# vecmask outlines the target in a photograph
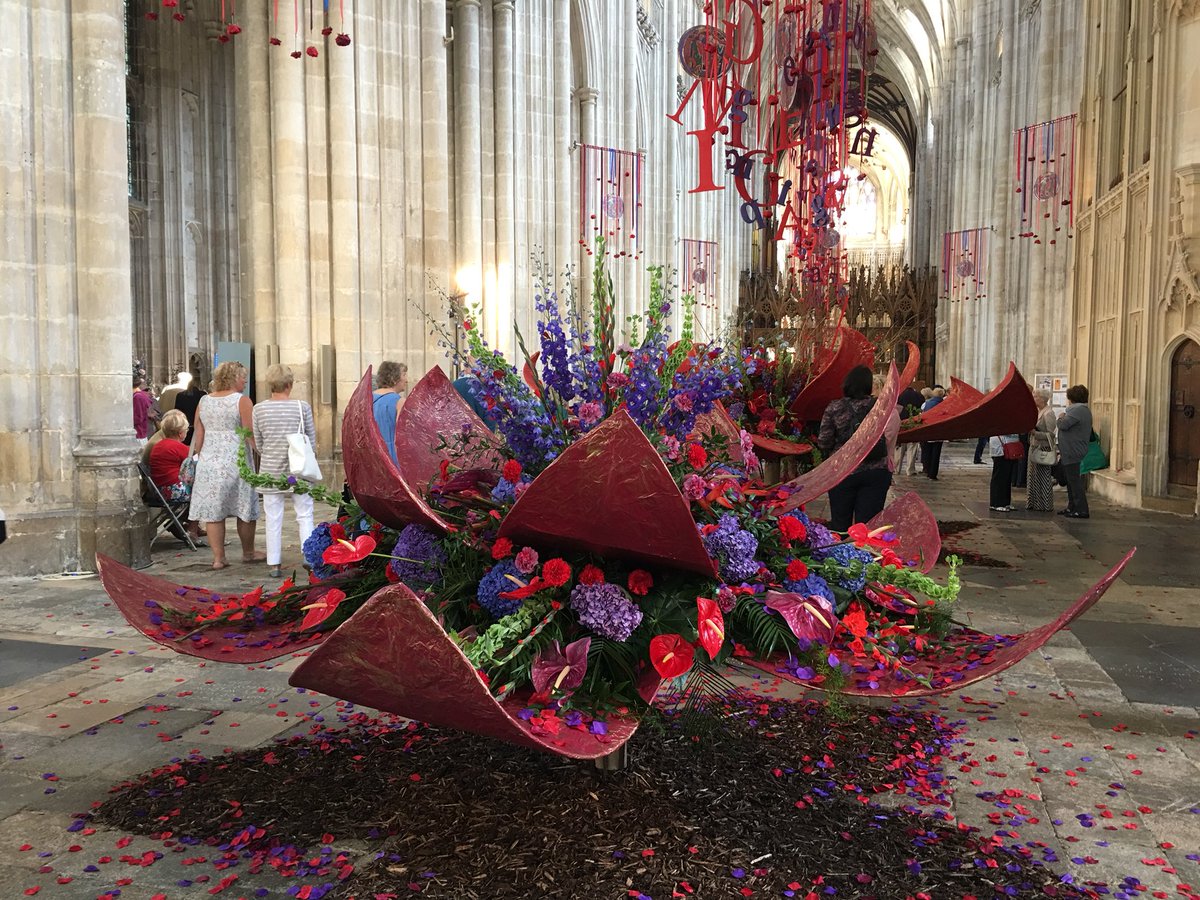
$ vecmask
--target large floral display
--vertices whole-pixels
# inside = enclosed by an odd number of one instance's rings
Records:
[[[578,758],[606,755],[627,740],[663,682],[737,661],[806,685],[853,694],[916,695],[951,691],[1012,665],[1098,599],[1125,561],[1054,623],[1025,635],[983,635],[953,622],[959,583],[953,556],[942,581],[929,576],[941,549],[935,520],[915,493],[901,496],[875,520],[838,534],[804,512],[807,504],[854,470],[881,437],[903,378],[892,366],[875,408],[846,445],[787,484],[763,483],[752,436],[730,419],[722,404],[743,387],[746,357],[693,343],[687,308],[679,341],[668,339],[670,303],[656,278],[650,306],[627,343],[618,345],[603,265],[597,268],[595,312],[588,322],[562,313],[555,294],[538,295],[540,352],[517,368],[484,344],[471,320],[464,325],[474,386],[489,421],[472,412],[439,367],[422,377],[400,410],[394,463],[373,420],[369,370],[348,404],[341,431],[346,476],[356,501],[338,520],[320,524],[303,547],[308,577],[233,596],[169,583],[100,557],[103,584],[135,628],[182,653],[242,664],[309,650],[290,681],[361,704]],[[323,489],[290,479],[292,488],[327,496]],[[259,485],[284,483],[246,472]]]

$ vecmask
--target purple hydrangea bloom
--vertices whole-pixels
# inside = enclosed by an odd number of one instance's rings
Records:
[[[515,590],[526,581],[522,578],[518,584],[507,576],[519,577],[519,573],[513,560],[500,560],[482,577],[477,590],[477,601],[497,620],[515,612],[521,607],[522,601],[517,599],[500,598],[499,593]]]
[[[597,634],[608,639],[622,642],[627,640],[642,620],[642,612],[619,586],[607,583],[588,584],[579,583],[571,592],[570,604],[582,623]]]
[[[793,513],[806,527],[805,545],[810,548],[827,548],[839,542],[839,538],[825,526],[811,520],[802,512]],[[813,556],[818,559],[824,559],[819,549]]]
[[[732,514],[726,514],[721,517],[715,530],[701,538],[710,557],[718,561],[720,573],[727,582],[737,584],[753,578],[760,568],[760,564],[754,557],[758,548],[758,542],[752,533],[741,528],[737,517]]]
[[[389,561],[389,567],[399,581],[416,590],[427,589],[440,579],[440,568],[447,560],[447,554],[431,531],[414,523],[403,527],[391,555],[402,558]]]

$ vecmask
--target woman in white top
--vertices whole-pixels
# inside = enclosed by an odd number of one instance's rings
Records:
[[[198,455],[189,516],[194,520],[206,523],[207,536],[214,556],[213,569],[223,569],[228,565],[224,548],[226,519],[231,516],[237,517],[237,531],[242,547],[244,563],[262,561],[266,556],[254,549],[258,502],[254,488],[241,477],[237,462],[238,449],[242,441],[236,432],[239,427],[250,428],[253,402],[243,394],[247,375],[245,367],[239,362],[229,361],[219,365],[214,372],[211,392],[200,400],[196,417],[192,450]]]
[[[284,475],[289,473],[288,435],[305,432],[314,450],[316,446],[315,423],[311,407],[307,402],[290,399],[295,376],[289,366],[273,365],[267,370],[266,379],[271,394],[270,399],[257,404],[253,410],[253,429],[255,442],[260,454],[259,474]],[[299,539],[301,547],[313,530],[313,501],[311,495],[266,488],[260,489],[265,517],[267,558],[271,577],[281,577],[282,533],[285,498],[290,493],[299,530]]]

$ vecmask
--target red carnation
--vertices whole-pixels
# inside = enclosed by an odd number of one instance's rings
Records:
[[[582,569],[578,579],[580,583],[588,585],[604,583],[605,579],[604,572],[598,567],[589,563]]]
[[[694,469],[699,470],[703,469],[707,462],[707,453],[701,445],[696,443],[689,443],[687,449],[687,458],[689,463]]]
[[[521,464],[516,459],[511,459],[504,463],[502,470],[502,477],[507,481],[514,484],[519,480],[522,470]]]
[[[565,561],[560,558],[556,558],[548,561],[543,565],[542,577],[547,584],[556,587],[564,585],[570,580],[572,572],[570,566]]]
[[[509,538],[498,538],[494,543],[491,550],[491,555],[494,560],[500,560],[510,555],[514,546]]]
[[[641,569],[636,569],[631,572],[628,579],[628,588],[630,593],[641,596],[645,596],[653,585],[653,579],[650,573]]]
[[[808,577],[809,572],[805,563],[798,559],[793,559],[787,564],[786,573],[788,580],[795,581],[803,580]]]
[[[806,535],[806,527],[794,516],[790,515],[786,515],[778,518],[778,527],[784,539],[787,541],[803,540]]]

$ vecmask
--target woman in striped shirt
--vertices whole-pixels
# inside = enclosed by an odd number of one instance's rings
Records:
[[[276,364],[267,369],[266,378],[271,398],[258,404],[253,409],[253,429],[255,442],[260,455],[259,473],[278,476],[289,474],[288,436],[303,431],[316,451],[316,438],[313,411],[307,402],[290,398],[295,376],[290,368]],[[282,533],[285,498],[291,492],[301,547],[313,530],[313,501],[310,495],[266,488],[260,489],[265,520],[267,560],[271,577],[281,577]]]

